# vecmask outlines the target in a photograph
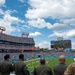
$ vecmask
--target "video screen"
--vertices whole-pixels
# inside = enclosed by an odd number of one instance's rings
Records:
[[[56,50],[71,50],[71,40],[66,40],[56,41],[52,40],[54,41],[51,41],[51,48],[54,48]]]

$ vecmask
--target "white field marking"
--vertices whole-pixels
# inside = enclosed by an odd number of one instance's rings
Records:
[[[24,61],[27,62],[37,60],[41,59],[39,58],[35,59]]]
[[[9,74],[12,75],[16,75],[14,74]]]
[[[32,64],[28,64],[28,66],[30,65]]]
[[[48,61],[45,62],[48,64]]]
[[[75,57],[74,60],[75,62]]]
[[[39,61],[36,61],[37,64]]]

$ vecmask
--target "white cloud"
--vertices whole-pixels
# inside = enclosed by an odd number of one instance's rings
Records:
[[[54,30],[59,31],[65,30],[63,29],[69,28],[68,25],[63,24],[59,23],[55,23],[50,27]]]
[[[30,25],[37,28],[45,28],[46,26],[46,28],[54,30],[54,33],[48,36],[51,37],[55,36],[60,37],[58,36],[62,37],[61,36],[66,38],[71,37],[75,37],[74,31],[75,25],[75,9],[74,11],[75,7],[75,0],[29,0],[28,4],[29,3],[31,7],[31,8],[28,9],[26,15],[25,13],[25,17],[29,19],[28,24],[29,22],[29,26]],[[54,24],[49,23],[51,22],[46,22],[45,20],[46,18],[55,19],[59,19],[59,22],[55,22]]]
[[[3,15],[8,14],[17,13],[17,11],[16,10],[10,11],[12,10],[7,10],[5,11],[0,8],[0,14]]]
[[[11,23],[22,22],[24,22],[20,20],[16,17],[12,16],[9,14],[5,14],[4,16],[4,20],[10,22]]]
[[[26,17],[30,19],[44,18],[50,17],[55,18],[64,18],[69,17],[70,18],[74,17],[75,19],[75,9],[74,11],[75,7],[75,0],[29,0],[29,2],[30,6],[32,7],[27,10],[27,14],[25,14]]]
[[[6,33],[10,34],[15,31],[19,31],[19,29],[15,26],[12,25],[15,24],[21,23],[25,22],[16,17],[9,15],[13,12],[6,10],[8,11],[4,11],[3,16],[3,18],[0,18],[0,26],[2,26],[6,28]]]
[[[26,1],[24,0],[18,0],[23,3],[24,2]]]
[[[43,19],[38,18],[38,19],[29,20],[28,23],[29,25],[36,28],[41,28],[39,29],[47,27],[45,28],[49,29],[52,29],[56,31],[61,31],[66,29],[70,29],[71,28],[68,24],[64,23],[56,23],[52,24],[48,22],[47,22]]]
[[[62,33],[58,32],[54,32],[54,33],[49,35],[48,37],[61,37],[65,36],[66,37],[67,32]]]
[[[8,10],[4,12],[8,14],[17,13],[17,10],[12,10],[14,11]]]
[[[75,29],[73,29],[67,32],[67,37],[71,37],[75,38]]]
[[[41,36],[43,35],[39,32],[34,32],[36,33],[30,33],[29,35],[30,37],[33,36],[31,37],[36,36]]]
[[[63,19],[60,19],[58,23],[54,23],[51,27],[52,29],[58,31],[63,31],[61,30],[65,31],[63,30],[68,30],[68,31],[73,29],[74,27],[75,29],[75,18],[65,19],[67,18]]]
[[[0,10],[0,13],[1,15],[5,13],[4,12],[1,8]]]
[[[73,29],[68,31],[62,32],[54,32],[54,33],[49,35],[48,37],[61,37],[68,38],[72,37],[70,38],[75,38],[75,29]]]
[[[51,24],[50,23],[46,23],[44,19],[43,19],[37,18],[39,19],[31,20],[28,21],[29,25],[34,26],[32,27],[43,28],[45,27],[50,28]]]
[[[26,14],[25,15],[26,18],[29,18],[28,23],[29,25],[33,27],[39,28],[42,29],[40,28],[45,28],[45,27],[49,29],[53,29],[55,31],[61,31],[68,30],[68,31],[73,28],[75,27],[75,9],[74,11],[75,7],[75,0],[29,0],[28,4],[29,3],[31,7],[31,8],[28,9]],[[51,22],[47,22],[46,23],[45,18],[51,19],[55,18],[53,19],[59,19],[59,22],[57,22],[53,24],[49,23]]]
[[[75,42],[72,42],[72,49],[75,49]]]
[[[0,0],[0,6],[5,4],[5,0]]]
[[[48,48],[49,50],[50,46],[50,42],[44,41],[39,41],[41,42],[36,42],[36,46],[35,44],[36,47],[44,48]]]
[[[67,25],[71,27],[74,26],[75,28],[75,18],[71,18],[69,19],[61,19],[61,23],[62,22]]]

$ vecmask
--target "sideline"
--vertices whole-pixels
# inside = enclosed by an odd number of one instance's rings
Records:
[[[35,58],[37,59],[33,59],[25,61],[24,62],[34,61],[35,60],[39,60],[41,58]]]

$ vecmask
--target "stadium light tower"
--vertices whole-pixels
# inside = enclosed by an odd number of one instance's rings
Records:
[[[24,37],[28,38],[29,34],[28,32],[22,32],[22,37]],[[24,45],[22,45],[22,53],[24,53]]]
[[[29,35],[29,33],[27,32],[22,32],[22,37],[28,37]]]
[[[1,33],[6,30],[5,27],[0,26],[0,29]]]

